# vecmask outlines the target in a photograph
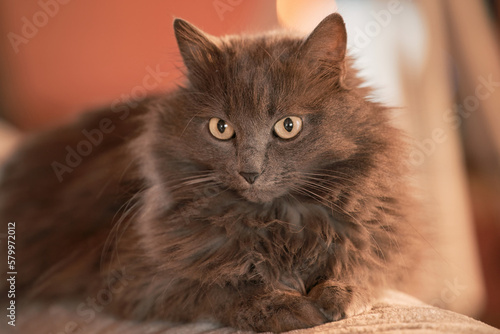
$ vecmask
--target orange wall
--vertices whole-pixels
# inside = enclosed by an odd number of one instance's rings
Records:
[[[5,117],[23,129],[33,130],[63,122],[85,109],[112,102],[132,92],[140,92],[149,68],[170,73],[156,80],[150,80],[148,87],[157,85],[155,89],[168,89],[183,76],[178,69],[181,64],[173,34],[172,23],[174,17],[180,17],[188,20],[211,34],[220,35],[245,31],[259,31],[277,27],[274,1],[264,0],[226,0],[182,1],[148,0],[142,2],[135,0],[39,0],[19,1],[2,1],[0,5],[1,30],[3,38],[0,50],[2,63]],[[32,23],[37,31],[28,28]]]

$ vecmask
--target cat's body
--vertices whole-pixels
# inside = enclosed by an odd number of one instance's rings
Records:
[[[141,101],[136,109],[119,108],[85,115],[79,123],[31,139],[6,164],[0,190],[0,220],[16,221],[20,289],[32,298],[82,298],[95,295],[101,308],[133,319],[161,319],[183,321],[209,318],[237,328],[279,331],[313,326],[363,311],[383,287],[396,283],[412,264],[414,249],[408,239],[413,219],[401,156],[401,134],[390,125],[387,109],[369,101],[345,58],[345,29],[340,15],[328,16],[307,39],[275,35],[247,38],[234,37],[218,40],[179,20],[175,24],[176,34],[188,73],[189,84],[169,94]],[[67,161],[68,147],[77,152],[94,139],[90,154]],[[283,128],[285,136],[299,130],[291,139],[281,138]],[[101,129],[102,139],[94,129]]]

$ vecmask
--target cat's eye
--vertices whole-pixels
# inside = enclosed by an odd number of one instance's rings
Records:
[[[276,123],[274,127],[274,131],[276,135],[283,139],[290,139],[296,136],[301,131],[302,127],[302,122],[301,118],[294,116],[290,116],[280,120]]]
[[[222,140],[227,140],[231,139],[234,135],[234,131],[233,127],[223,120],[219,118],[214,117],[209,120],[209,130],[212,135],[216,138]]]

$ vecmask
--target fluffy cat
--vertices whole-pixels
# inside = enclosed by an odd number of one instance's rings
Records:
[[[79,122],[29,138],[4,166],[0,190],[0,222],[15,221],[17,234],[17,287],[27,304],[30,300],[83,300],[88,296],[98,296],[94,303],[106,311],[137,320],[158,319],[187,322],[205,318],[240,329],[277,332],[319,325],[363,312],[383,288],[397,284],[415,262],[410,230],[414,219],[402,156],[402,135],[389,122],[389,110],[369,100],[346,55],[346,31],[341,15],[333,14],[326,17],[306,39],[278,33],[255,36],[211,37],[180,18],[174,21],[175,34],[187,72],[185,85],[167,94],[149,97],[133,108],[126,105],[85,114]]]

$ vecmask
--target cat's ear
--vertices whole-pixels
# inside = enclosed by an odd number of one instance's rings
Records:
[[[185,65],[190,73],[206,69],[206,66],[217,61],[220,56],[220,51],[214,42],[215,38],[199,29],[185,20],[179,19],[178,18],[174,20],[174,30],[179,49]]]
[[[323,19],[307,38],[301,48],[301,54],[306,60],[317,68],[324,68],[334,70],[341,72],[344,71],[344,62],[346,54],[347,40],[347,35],[344,22],[340,14],[334,13]],[[343,73],[339,73],[339,78],[343,78]]]

